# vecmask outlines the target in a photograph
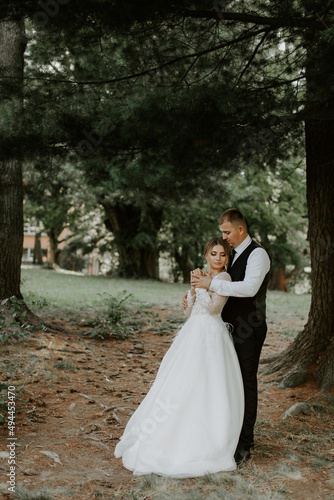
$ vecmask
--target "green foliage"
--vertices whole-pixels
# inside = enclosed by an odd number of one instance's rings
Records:
[[[36,307],[37,307],[41,309],[45,307],[49,306],[49,303],[45,297],[36,297],[36,298],[31,300],[32,304]]]
[[[72,243],[70,242],[61,252],[58,262],[61,268],[73,271],[79,272],[83,270],[86,266],[86,259],[82,255],[78,255],[77,250],[82,247],[81,243],[82,239],[77,234],[76,241]],[[91,249],[91,245],[87,245],[89,249]],[[84,237],[87,235],[81,235]]]
[[[249,160],[248,147],[240,148],[246,136],[253,136],[252,147],[256,156],[268,156],[268,144],[256,130],[263,128],[263,116],[277,107],[277,96],[269,91],[265,95],[253,88],[251,104],[247,98],[248,85],[233,85],[240,69],[258,41],[233,46],[233,51],[226,51],[223,63],[213,72],[219,62],[215,51],[194,61],[181,58],[189,53],[211,47],[219,38],[223,40],[227,38],[220,24],[209,22],[199,26],[197,21],[186,19],[180,28],[171,18],[166,38],[166,20],[157,14],[145,37],[136,26],[130,38],[116,29],[107,13],[103,31],[98,35],[91,24],[74,25],[76,36],[69,36],[66,30],[56,34],[31,29],[35,39],[27,52],[29,76],[38,78],[29,101],[27,94],[27,113],[40,137],[61,136],[56,152],[62,153],[60,145],[76,151],[77,156],[71,155],[70,160],[86,178],[90,188],[81,183],[86,193],[92,193],[105,208],[132,206],[139,216],[137,223],[130,226],[131,216],[127,220],[130,237],[126,237],[127,225],[118,223],[118,232],[113,228],[116,243],[129,255],[134,255],[138,248],[156,248],[159,220],[154,213],[164,210],[164,220],[174,225],[175,205],[200,204],[202,197],[200,187],[215,173],[234,169],[233,158],[244,161]],[[68,83],[59,81],[57,77],[62,75],[69,80],[102,80],[110,78],[110,73],[121,78],[125,74],[146,71],[149,59],[152,66],[157,66],[175,54],[176,46],[180,60],[162,70],[145,74],[139,79],[130,79],[96,87],[87,85],[75,93]],[[48,176],[48,166],[44,175],[56,188],[41,206],[53,216],[62,208],[65,196],[59,196],[58,173]],[[280,134],[277,127],[273,144],[280,155],[286,155],[286,129]],[[263,65],[264,55],[255,58],[250,74],[254,77],[261,68],[270,75],[274,64]],[[189,245],[187,239],[178,244],[181,234],[181,230],[168,250],[172,254]],[[134,18],[143,16],[142,8],[130,3]],[[91,43],[89,53],[82,50],[82,38],[100,43]],[[53,80],[46,88],[38,79],[48,75]],[[278,39],[266,39],[266,47],[273,51],[273,43],[279,43]],[[280,51],[276,50],[275,66],[279,66],[283,57]],[[197,261],[198,248],[192,253],[191,260]],[[43,106],[35,104],[35,95],[44,102]],[[66,210],[59,221],[63,224],[67,216]],[[49,104],[51,96],[56,106]],[[191,245],[198,235],[195,231]],[[145,9],[145,16],[153,14]],[[58,205],[53,208],[51,199]],[[218,76],[220,70],[225,78]]]
[[[207,175],[199,187],[195,197],[185,198],[182,203],[170,202],[165,207],[163,224],[159,236],[159,248],[163,251],[171,253],[178,263],[187,256],[191,269],[204,266],[203,247],[211,237],[220,235],[218,227],[218,219],[220,214],[229,207],[237,207],[243,212],[247,220],[251,236],[260,241],[271,254],[273,269],[287,269],[291,266],[301,269],[308,264],[308,245],[306,241],[307,224],[306,191],[306,180],[303,166],[293,159],[289,162],[278,162],[274,171],[266,165],[259,169],[250,166],[233,175],[225,173]],[[178,264],[175,269],[175,274],[179,274],[180,268]]]
[[[23,128],[14,132],[25,148],[25,158],[35,158],[26,167],[26,215],[41,218],[47,231],[57,239],[63,227],[70,227],[77,236],[72,248],[88,251],[99,243],[101,234],[94,235],[89,242],[79,233],[85,230],[75,221],[88,213],[88,205],[104,207],[109,229],[115,237],[104,242],[107,249],[117,249],[133,276],[139,274],[132,263],[144,260],[143,253],[159,247],[177,261],[174,274],[187,273],[190,262],[202,264],[201,249],[222,209],[237,202],[245,207],[255,233],[269,245],[276,266],[301,265],[303,259],[298,258],[298,239],[284,233],[282,218],[288,213],[289,199],[281,189],[279,217],[275,211],[278,201],[269,190],[268,182],[260,178],[263,172],[274,182],[280,181],[279,164],[287,165],[304,151],[302,122],[297,117],[306,104],[305,74],[301,71],[317,44],[313,43],[321,29],[328,46],[315,70],[309,65],[309,74],[317,74],[331,86],[328,65],[331,53],[332,15],[326,16],[326,24],[318,23],[321,15],[327,15],[327,2],[238,2],[238,16],[253,12],[282,21],[283,25],[270,25],[228,22],[217,14],[218,1],[211,4],[201,1],[181,6],[179,2],[155,0],[149,4],[130,0],[125,2],[83,1],[71,0],[42,26],[36,21],[36,11],[22,0],[15,3],[15,12],[24,12],[29,40],[26,55],[25,111]],[[247,190],[247,196],[240,196],[220,182],[234,178],[237,187]],[[116,210],[129,216],[113,225],[107,211]],[[302,18],[317,23],[314,30],[293,25]],[[185,213],[194,222],[197,212],[200,222],[191,234]],[[247,184],[236,180],[235,174],[246,171]],[[5,107],[2,111],[5,125],[13,113]],[[191,18],[195,9],[213,16]],[[224,11],[233,13],[235,6],[232,2]],[[180,265],[181,260],[188,260],[188,266]],[[262,186],[271,200],[265,198]]]
[[[262,169],[255,170],[250,167],[245,169],[240,173],[226,180],[226,187],[228,191],[227,206],[236,206],[242,211],[246,218],[251,236],[258,240],[269,252],[272,258],[272,269],[287,269],[289,265],[300,269],[309,264],[308,253],[308,244],[306,240],[307,228],[306,183],[304,164],[293,158],[290,162],[277,162],[274,172],[267,165]]]
[[[41,158],[37,161],[33,163],[27,162],[24,171],[24,189],[25,195],[24,212],[26,221],[35,220],[43,222],[43,231],[47,233],[55,247],[55,251],[57,251],[57,247],[60,242],[59,238],[64,229],[67,228],[67,233],[64,239],[70,239],[72,232],[76,232],[81,225],[83,220],[89,213],[93,206],[91,197],[88,186],[85,185],[83,175],[80,179],[80,172],[76,171],[73,165],[56,157],[57,158]],[[78,191],[78,182],[80,182],[81,189]]]
[[[121,305],[133,295],[125,290],[123,292],[117,296],[114,296],[110,294],[106,294],[106,298],[109,302],[108,313],[108,317],[111,323],[115,325],[121,321],[124,317],[124,312]]]
[[[189,271],[197,267],[203,267],[205,263],[203,255],[204,244],[212,237],[220,235],[217,221],[222,209],[219,205],[214,207],[212,204],[212,193],[210,189],[211,182],[207,180],[202,182],[200,192],[197,196],[192,198],[184,197],[181,202],[175,202],[171,200],[165,207],[163,220],[158,239],[158,248],[172,257],[174,265],[173,269],[174,281],[178,281],[178,277],[182,276],[185,281],[189,282]],[[221,193],[224,194],[224,186],[221,184]]]
[[[124,303],[133,295],[124,290],[116,296],[109,293],[98,294],[103,297],[103,301],[107,303],[107,313],[105,319],[93,320],[94,328],[84,333],[90,337],[102,339],[111,338],[123,340],[134,336],[132,329],[124,324],[124,320],[127,316],[124,307]]]
[[[7,303],[8,312],[12,319],[9,323],[7,323],[5,313],[5,308],[0,308],[0,342],[4,343],[8,338],[14,338],[16,337],[22,339],[26,337],[29,333],[29,331],[33,326],[26,322],[21,323],[18,319],[26,318],[27,314],[26,309],[21,312],[22,306],[26,304],[23,299],[19,299],[15,296],[11,296],[10,298],[6,298],[1,301],[0,306],[5,306]]]

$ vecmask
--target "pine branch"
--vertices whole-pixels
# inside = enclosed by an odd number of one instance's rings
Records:
[[[230,12],[218,12],[215,10],[186,10],[182,12],[183,17],[214,19],[220,21],[234,21],[242,23],[251,23],[257,25],[266,25],[276,29],[285,27],[290,28],[308,28],[320,30],[325,29],[326,27],[323,21],[312,18],[275,18],[244,13]]]
[[[245,73],[250,66],[256,55],[260,47],[264,42],[268,35],[270,30],[268,28],[267,30],[263,36],[256,46],[251,56],[246,65],[242,71],[237,81],[236,85],[238,85],[240,82]]]
[[[265,86],[260,86],[254,87],[254,90],[259,91],[263,91],[272,89],[292,83],[297,82],[304,80],[306,78],[305,74],[301,74],[303,75],[290,79],[283,79],[277,78],[273,79],[271,83]]]
[[[28,77],[23,78],[26,80],[33,80],[60,83],[67,83],[81,85],[96,85],[114,83],[122,81],[129,80],[157,72],[166,67],[191,58],[197,58],[207,54],[211,53],[257,36],[257,35],[268,32],[268,28],[262,28],[256,31],[250,30],[244,35],[240,36],[237,38],[220,44],[208,49],[177,57],[157,66],[145,70],[140,72],[121,77],[106,80],[86,81],[78,81],[67,79]]]
[[[178,83],[179,84],[183,82],[181,81],[184,81],[194,65],[197,61],[199,56],[197,56],[192,62],[188,68],[185,73],[182,77]]]

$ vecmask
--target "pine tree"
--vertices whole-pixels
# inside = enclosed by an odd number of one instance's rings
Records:
[[[21,149],[16,140],[16,130],[20,128],[22,107],[23,67],[23,55],[26,44],[26,40],[23,22],[15,19],[0,21],[0,73],[1,77],[0,94],[0,118],[3,138],[5,137],[7,146],[6,150],[2,149],[0,163],[0,300],[13,296],[21,299],[20,286],[20,268],[23,245],[23,205],[22,182],[22,157],[11,155],[12,149]]]
[[[284,160],[297,155],[300,148],[296,140],[300,135],[301,126],[305,125],[307,193],[312,270],[312,302],[309,319],[305,329],[273,368],[286,371],[286,384],[293,385],[306,379],[309,368],[317,364],[315,374],[320,385],[327,388],[333,384],[333,311],[331,307],[334,277],[333,245],[334,221],[331,206],[333,195],[333,33],[331,11],[332,1],[308,0],[273,2],[230,2],[226,8],[217,1],[210,5],[202,1],[182,4],[178,2],[157,0],[149,3],[137,0],[113,2],[72,1],[65,5],[50,0],[37,21],[36,4],[29,1],[7,2],[0,14],[5,18],[12,14],[30,16],[37,30],[64,42],[58,44],[62,64],[71,57],[73,62],[60,71],[56,65],[50,73],[46,65],[34,76],[44,89],[43,95],[50,94],[60,106],[46,109],[46,117],[53,117],[53,131],[43,132],[43,144],[62,144],[67,148],[75,148],[82,139],[82,130],[97,131],[106,124],[106,115],[98,112],[104,107],[115,117],[113,138],[102,134],[103,141],[99,145],[100,164],[103,160],[130,154],[132,164],[144,174],[148,159],[153,156],[155,168],[162,163],[176,174],[166,180],[181,178],[186,181],[183,186],[200,179],[203,168],[231,170],[245,166],[249,160],[260,167],[264,160],[273,168],[275,157]],[[150,77],[165,71],[164,81],[150,94]],[[88,44],[92,50],[91,58],[84,58],[79,48]],[[117,37],[128,42],[121,47],[117,46]],[[67,112],[63,111],[64,95],[69,104]],[[145,84],[144,98],[137,97]],[[36,145],[40,134],[33,132]],[[99,131],[94,140],[100,141],[102,135]],[[64,45],[73,49],[62,53]],[[96,112],[94,124],[92,120],[92,109]],[[46,24],[40,29],[41,22],[42,17]],[[125,97],[129,91],[132,98]]]

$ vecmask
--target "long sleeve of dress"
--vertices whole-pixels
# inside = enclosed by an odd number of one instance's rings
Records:
[[[228,298],[229,297],[222,296],[214,292],[206,290],[201,288],[196,288],[196,295],[191,295],[189,290],[187,297],[188,307],[184,312],[187,318],[191,315],[195,315],[212,314],[210,315],[220,314]],[[224,272],[216,276],[215,279],[227,281],[231,281],[231,278],[229,274]]]
[[[187,294],[187,307],[184,311],[185,316],[188,318],[190,315],[194,304],[196,299],[196,294],[192,295],[190,289]]]
[[[203,305],[210,314],[220,314],[228,298],[229,297],[219,295],[215,292],[201,289],[196,290],[203,290],[203,292],[196,292],[201,294],[201,301]],[[224,272],[216,276],[214,279],[227,281],[231,281],[231,278],[229,274]]]

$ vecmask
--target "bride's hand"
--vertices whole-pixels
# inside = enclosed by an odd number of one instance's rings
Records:
[[[199,268],[194,269],[196,270],[191,271],[191,276],[203,276],[205,274],[203,270]]]
[[[197,284],[199,278],[205,275],[204,271],[202,269],[198,268],[190,272],[190,279],[192,290],[194,289]]]
[[[209,289],[210,283],[211,285],[212,278],[209,273],[206,273],[202,271],[201,274],[195,275],[194,273],[191,277],[191,286],[196,288],[200,288]]]

